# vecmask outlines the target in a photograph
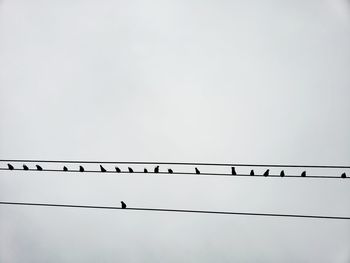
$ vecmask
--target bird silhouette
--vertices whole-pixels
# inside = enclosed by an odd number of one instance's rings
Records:
[[[285,176],[285,173],[283,169],[280,173],[280,176],[283,177]]]
[[[63,168],[63,171],[68,171],[68,169],[65,165]]]
[[[195,168],[195,170],[196,174],[200,174],[200,172],[198,168]]]
[[[122,201],[121,200],[121,205],[122,209],[126,209],[127,207],[127,205]]]
[[[42,171],[43,170],[41,166],[37,165],[36,166],[36,167],[38,171]]]
[[[251,170],[250,173],[251,176],[254,176],[254,170]]]
[[[100,167],[101,172],[106,172],[106,170],[101,164]]]
[[[115,167],[116,172],[118,173],[122,172],[121,171],[119,167]]]
[[[302,177],[306,177],[306,171],[303,171],[301,174]]]
[[[169,174],[172,174],[173,172],[173,170],[172,169],[168,169]]]
[[[131,173],[133,173],[134,172],[132,168],[130,167],[128,167],[128,171]]]
[[[8,163],[7,165],[9,170],[13,170],[15,168],[10,164]]]
[[[159,173],[159,166],[156,166],[154,169],[154,173]]]
[[[231,171],[232,175],[237,175],[236,170],[235,172],[235,167],[231,167]]]
[[[341,178],[346,178],[346,173],[344,173],[346,172],[342,173]]]
[[[269,169],[268,169],[264,172],[263,176],[267,177],[268,175],[269,177]]]
[[[79,169],[80,172],[84,172],[84,167],[82,166],[80,166]]]
[[[148,171],[145,167],[144,169],[144,173],[148,173]]]
[[[29,170],[28,166],[27,165],[23,165],[23,169],[25,170]]]

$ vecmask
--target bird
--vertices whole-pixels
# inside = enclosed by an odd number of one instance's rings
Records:
[[[117,173],[120,173],[121,171],[119,167],[115,167]]]
[[[303,171],[301,174],[302,177],[306,177],[306,171]]]
[[[280,173],[280,177],[284,177],[285,175],[285,173],[283,169]]]
[[[346,173],[344,173],[346,172],[342,173],[341,178],[346,178]]]
[[[41,166],[37,165],[36,166],[36,167],[38,171],[42,171],[43,170]]]
[[[84,167],[82,166],[80,166],[79,169],[80,172],[84,172]]]
[[[68,171],[68,169],[65,165],[63,168],[63,171]]]
[[[101,172],[106,172],[106,170],[101,164],[100,167]]]
[[[128,171],[131,173],[133,173],[134,172],[132,168],[128,167]]]
[[[236,170],[235,172],[235,167],[231,167],[232,176],[233,175],[237,175]]]
[[[154,169],[154,173],[159,173],[159,166],[156,166]]]
[[[263,176],[267,177],[269,174],[269,169],[268,169],[264,172]]]
[[[172,169],[168,169],[169,174],[172,174],[173,172],[173,170]]]
[[[15,168],[10,164],[8,163],[7,165],[9,170],[13,170]]]
[[[24,164],[23,167],[24,170],[29,170],[28,166]]]
[[[195,168],[195,170],[196,174],[200,174],[200,172],[198,168]]]
[[[144,169],[144,173],[148,173],[148,171],[145,167]]]
[[[254,170],[251,170],[250,173],[251,176],[254,176]]]
[[[127,207],[127,205],[122,201],[121,200],[121,205],[122,209],[126,209]]]

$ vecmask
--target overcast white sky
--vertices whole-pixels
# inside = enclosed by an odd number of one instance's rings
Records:
[[[350,2],[343,0],[198,1],[194,0],[167,1],[106,1],[49,1],[1,0],[0,6],[0,159],[73,159],[123,161],[245,162],[254,163],[350,164]],[[350,223],[346,221],[162,213],[0,206],[0,262],[253,262],[350,262]],[[154,176],[137,175],[129,176],[10,172],[0,171],[0,201],[68,203],[99,205],[119,205],[122,199],[130,206],[143,207],[310,214],[350,216],[350,181],[276,178],[237,178]]]

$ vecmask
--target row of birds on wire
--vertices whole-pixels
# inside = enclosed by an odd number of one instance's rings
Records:
[[[153,173],[160,173],[160,169],[159,165],[158,165],[154,168]],[[35,164],[36,170],[41,171],[46,171],[40,165],[36,165]],[[262,175],[266,177],[270,175],[270,171],[268,168]],[[231,174],[234,175],[238,175],[235,169],[235,167],[231,167]],[[115,167],[115,172],[120,173],[124,172],[119,167]],[[9,170],[15,170],[14,166],[9,163],[7,165]],[[85,172],[85,168],[81,165],[79,167],[79,172]],[[279,175],[280,177],[284,177],[286,175],[283,169],[280,173]],[[101,164],[100,166],[100,171],[103,172],[107,172],[107,171]],[[196,166],[195,169],[195,174],[201,174],[201,172]],[[171,174],[175,173],[174,172],[171,168],[167,169],[167,173]],[[255,176],[256,175],[254,171],[255,170],[251,170],[249,175],[251,176]],[[24,164],[23,165],[23,170],[30,170],[28,166]],[[126,172],[132,173],[135,171],[130,167],[128,167],[128,171]],[[306,177],[306,171],[304,171],[299,175],[302,177]],[[340,177],[342,178],[346,178],[347,177],[345,172],[343,173],[342,173]],[[64,165],[62,171],[67,171],[68,173],[69,169],[65,166]],[[147,168],[144,168],[143,172],[147,173],[149,172]],[[70,170],[73,171],[77,171],[75,170]]]

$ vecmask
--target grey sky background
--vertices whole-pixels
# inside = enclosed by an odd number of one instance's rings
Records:
[[[0,155],[2,159],[75,159],[121,161],[175,161],[324,164],[349,164],[350,150],[349,120],[350,106],[350,6],[348,1],[339,0],[305,1],[140,1],[38,1],[2,0],[0,4]],[[350,262],[350,222],[340,221],[155,213],[0,206],[0,262],[340,262]],[[122,199],[130,206],[213,210],[313,214],[350,216],[350,182],[346,180],[308,180],[280,178],[235,178],[155,176],[136,175],[130,176],[8,172],[0,173],[0,201],[50,202],[101,205],[119,205]],[[297,174],[301,170],[286,170]]]

